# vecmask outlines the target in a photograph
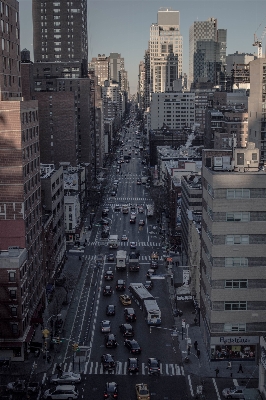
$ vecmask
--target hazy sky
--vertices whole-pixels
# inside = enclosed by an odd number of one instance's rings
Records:
[[[144,57],[144,52],[148,48],[149,32],[150,25],[157,21],[157,12],[160,7],[170,7],[174,10],[180,11],[180,30],[183,37],[183,72],[188,73],[189,37],[189,28],[195,20],[204,21],[211,17],[218,18],[218,28],[227,29],[227,55],[236,52],[257,53],[257,47],[253,47],[254,33],[260,38],[266,25],[266,0],[184,0],[178,1],[160,0],[98,0],[92,1],[88,0],[88,26],[89,60],[99,54],[109,55],[111,51],[119,53],[125,60],[125,68],[128,72],[131,93],[136,93],[139,63]],[[21,48],[29,48],[33,60],[31,4],[31,0],[19,0],[20,6]],[[265,53],[266,35],[263,41],[263,53]]]

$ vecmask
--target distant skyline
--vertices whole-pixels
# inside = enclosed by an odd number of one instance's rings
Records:
[[[162,7],[171,8],[180,12],[180,31],[183,38],[183,73],[188,73],[189,49],[189,27],[196,21],[204,21],[211,17],[218,19],[218,29],[227,29],[227,55],[235,52],[257,54],[257,47],[252,46],[254,39],[254,33],[260,38],[266,26],[266,0],[184,0],[180,1],[154,0],[98,0],[92,1],[88,0],[88,61],[100,54],[108,55],[112,52],[120,53],[125,60],[125,68],[128,72],[131,95],[137,91],[138,69],[139,62],[144,59],[144,54],[148,46],[150,25],[157,21],[157,12]],[[31,0],[19,0],[20,10],[21,50],[27,48],[31,53],[31,58],[33,62],[33,52],[32,13]],[[263,54],[265,54],[266,34],[262,43]]]

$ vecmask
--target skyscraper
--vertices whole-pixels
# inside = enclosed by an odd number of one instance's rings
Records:
[[[38,0],[33,0],[32,4],[33,14],[33,29],[34,33],[33,37],[34,55],[35,62],[81,62],[83,67],[83,76],[87,75],[88,44],[87,35],[87,0],[73,0],[70,2],[62,0],[46,0],[42,2]]]
[[[190,28],[189,35],[189,89],[191,83],[202,81],[210,81],[214,84],[220,83],[218,78],[219,74],[226,62],[226,37],[227,31],[223,29],[217,29],[217,19],[212,17],[205,21],[195,21]]]
[[[183,38],[180,33],[179,11],[175,11],[170,8],[161,8],[158,12],[157,19],[157,23],[153,23],[150,28],[149,53],[150,51],[150,92],[164,92],[173,89],[174,81],[182,77]]]
[[[1,54],[0,61],[1,70],[0,87],[1,94],[0,103],[0,179],[1,183],[0,202],[0,316],[1,323],[0,336],[0,356],[9,357],[13,361],[23,361],[27,347],[27,343],[31,339],[33,332],[31,325],[36,319],[45,299],[45,278],[42,266],[42,222],[40,174],[39,125],[38,105],[36,100],[24,101],[21,96],[20,49],[19,5],[17,0],[1,0],[0,5],[0,32],[1,36],[0,47]]]

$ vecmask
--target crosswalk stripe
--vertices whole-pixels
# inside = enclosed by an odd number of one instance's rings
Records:
[[[84,374],[92,375],[103,374],[127,375],[127,362],[123,362],[117,361],[116,364],[116,369],[109,372],[108,370],[104,370],[102,364],[99,362],[87,361],[84,366]],[[164,364],[160,363],[160,371],[162,375],[170,375],[170,376],[174,375],[178,376],[179,375],[185,375],[183,367],[176,364],[167,364],[169,363]],[[142,363],[138,375],[148,375],[148,370],[146,364]],[[72,362],[63,364],[63,368],[64,372],[68,371],[69,372],[73,370]],[[54,369],[55,371],[56,364],[54,364]]]

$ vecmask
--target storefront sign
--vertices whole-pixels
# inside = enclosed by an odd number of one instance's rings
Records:
[[[259,337],[257,336],[231,336],[222,336],[218,337],[212,337],[211,340],[211,344],[222,345],[246,345],[259,343]]]

